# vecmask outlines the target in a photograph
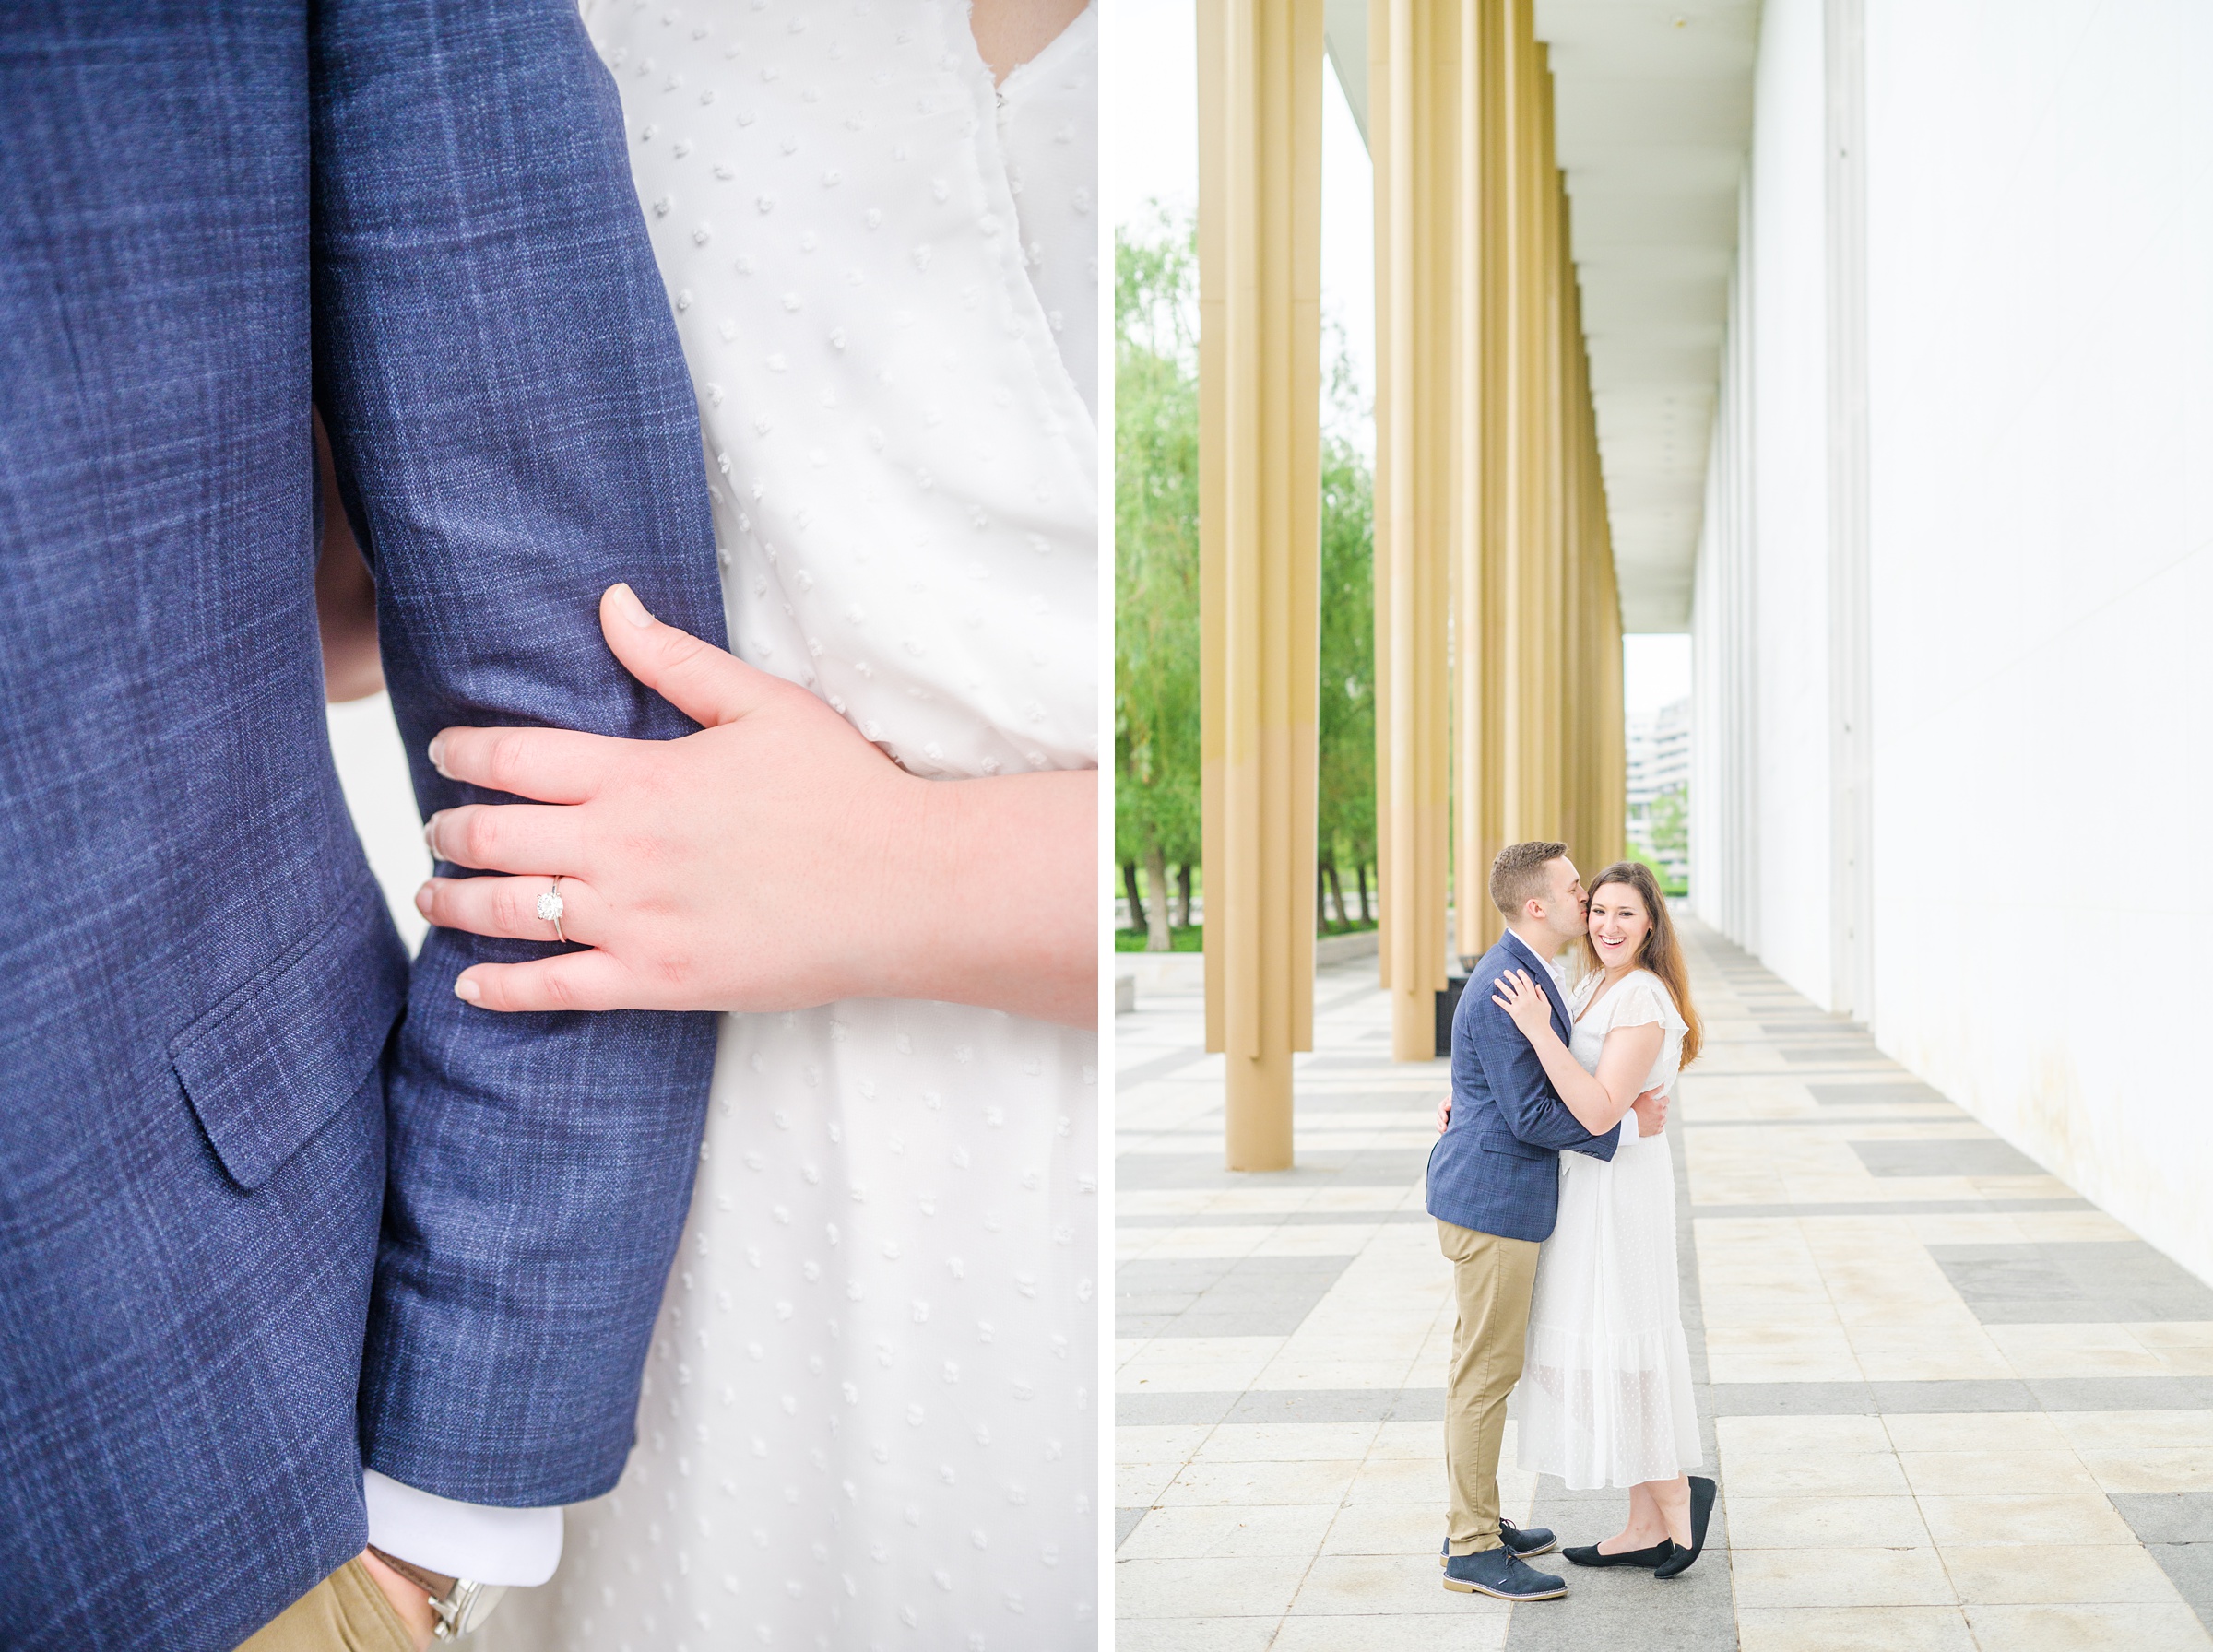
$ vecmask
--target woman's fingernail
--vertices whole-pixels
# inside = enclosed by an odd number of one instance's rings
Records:
[[[444,777],[446,773],[442,758],[444,740],[443,730],[439,735],[433,737],[427,749],[427,755],[434,770]]]
[[[478,1002],[481,996],[480,989],[474,981],[464,976],[457,979],[455,987],[456,996],[467,1002]]]
[[[436,832],[438,817],[434,815],[425,821],[423,832],[423,840],[433,859],[439,858]]]
[[[434,895],[434,885],[427,882],[417,891],[414,899],[414,904],[427,918],[432,913]]]
[[[632,589],[626,583],[621,583],[610,588],[609,594],[614,596],[619,610],[631,624],[642,629],[653,624],[653,618]]]

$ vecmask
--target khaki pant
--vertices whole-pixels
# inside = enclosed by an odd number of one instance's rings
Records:
[[[1449,1533],[1450,1553],[1460,1555],[1500,1547],[1497,1475],[1509,1397],[1521,1373],[1540,1245],[1478,1233],[1438,1219],[1439,1247],[1453,1265],[1457,1315],[1447,1387],[1444,1434],[1450,1505]]]
[[[415,1638],[358,1556],[336,1571],[244,1643],[238,1652],[412,1652]]]

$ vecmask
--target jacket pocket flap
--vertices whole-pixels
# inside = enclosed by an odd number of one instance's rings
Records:
[[[1486,1135],[1479,1138],[1481,1147],[1486,1151],[1537,1161],[1553,1157],[1551,1150],[1527,1144],[1509,1136]]]
[[[379,1056],[406,1002],[408,965],[385,923],[380,900],[323,932],[215,1007],[180,1034],[171,1048],[172,1066],[228,1176],[244,1190],[259,1187],[357,1091]]]

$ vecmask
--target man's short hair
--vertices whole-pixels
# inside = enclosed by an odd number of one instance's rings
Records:
[[[1544,869],[1549,862],[1568,856],[1568,844],[1558,842],[1538,841],[1512,844],[1501,851],[1495,860],[1489,877],[1489,893],[1499,912],[1510,921],[1521,916],[1526,902],[1548,895],[1551,882]]]

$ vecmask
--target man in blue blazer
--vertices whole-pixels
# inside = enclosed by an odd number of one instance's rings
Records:
[[[410,966],[354,835],[328,749],[313,585],[318,539],[313,410],[322,411],[354,529],[375,570],[385,672],[425,811],[485,798],[434,773],[424,745],[444,726],[547,724],[634,738],[674,738],[691,726],[623,673],[598,638],[598,595],[621,579],[674,625],[720,643],[724,625],[694,402],[627,167],[616,96],[568,0],[47,0],[0,18],[0,1646],[226,1652],[337,1574],[354,1591],[323,1614],[329,1635],[390,1636],[399,1621],[379,1595],[366,1629],[356,1619],[372,1538],[425,1575],[416,1611],[551,1570],[562,1505],[610,1489],[630,1448],[643,1357],[693,1178],[715,1032],[707,1015],[489,1015],[456,999],[459,970],[547,949],[436,930]],[[386,1512],[365,1507],[365,1466]]]
[[[1508,927],[1469,977],[1453,1021],[1450,1119],[1428,1161],[1426,1210],[1437,1220],[1442,1250],[1453,1264],[1457,1313],[1444,1430],[1451,1516],[1444,1553],[1445,1587],[1511,1599],[1556,1599],[1568,1592],[1561,1577],[1529,1567],[1521,1558],[1556,1546],[1550,1531],[1519,1529],[1501,1518],[1497,1477],[1509,1396],[1521,1375],[1539,1248],[1556,1222],[1560,1150],[1578,1150],[1610,1161],[1617,1144],[1616,1130],[1596,1138],[1582,1128],[1555,1092],[1533,1046],[1493,999],[1486,985],[1512,970],[1525,970],[1551,999],[1554,1030],[1571,1043],[1574,1022],[1550,962],[1587,930],[1584,891],[1562,842],[1531,842],[1507,846],[1493,863],[1488,890]],[[1644,1133],[1656,1134],[1664,1116],[1665,1094],[1655,1091],[1635,1103]]]

